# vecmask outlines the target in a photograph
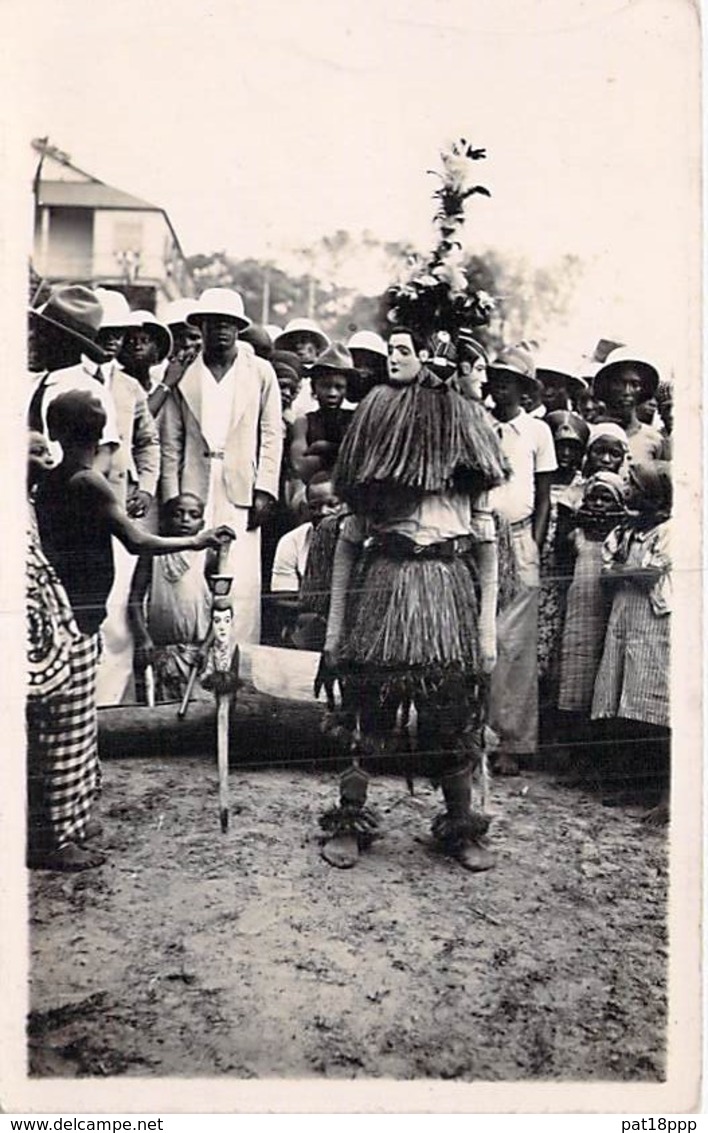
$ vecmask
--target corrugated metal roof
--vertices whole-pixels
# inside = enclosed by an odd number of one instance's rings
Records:
[[[72,207],[102,209],[149,210],[163,212],[159,207],[108,185],[96,182],[41,181],[39,186],[38,199],[39,206],[60,207]]]

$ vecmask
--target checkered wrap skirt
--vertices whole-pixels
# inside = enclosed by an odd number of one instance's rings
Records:
[[[30,782],[30,835],[54,849],[83,837],[93,801],[100,787],[100,769],[97,746],[97,720],[95,696],[96,671],[99,654],[99,635],[80,636],[72,645],[70,660],[71,680],[66,691],[39,704],[30,705],[28,713],[28,766]]]

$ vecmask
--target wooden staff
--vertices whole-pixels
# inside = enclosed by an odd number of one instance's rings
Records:
[[[217,760],[219,784],[219,804],[221,831],[225,834],[228,830],[229,816],[228,763],[228,743],[230,698],[229,694],[218,693],[216,697],[217,705]]]
[[[216,699],[217,713],[217,762],[219,786],[219,809],[222,834],[227,832],[229,820],[228,767],[229,741],[229,718],[231,699],[236,687],[239,652],[235,643],[219,639],[215,623],[217,615],[229,615],[229,627],[233,620],[233,612],[227,600],[233,579],[223,573],[228,553],[228,545],[219,549],[218,574],[212,577],[211,583],[214,600],[212,607],[212,640],[210,661],[213,668],[212,681]]]

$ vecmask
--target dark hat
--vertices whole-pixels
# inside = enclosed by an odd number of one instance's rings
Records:
[[[334,342],[321,353],[311,368],[310,375],[312,379],[323,373],[332,372],[348,373],[354,369],[352,357],[348,348],[342,342]]]
[[[494,360],[488,367],[488,373],[491,377],[495,371],[512,375],[521,380],[526,386],[533,385],[534,389],[539,386],[535,375],[535,365],[531,352],[521,346],[510,346],[502,349]]]
[[[240,334],[240,339],[252,346],[256,354],[262,358],[270,360],[273,352],[273,344],[270,335],[263,325],[252,323],[249,327],[245,328]]]
[[[274,350],[269,360],[274,367],[278,364],[282,364],[287,366],[294,370],[298,377],[302,378],[302,362],[298,355],[290,351],[282,349],[274,349]]]
[[[609,381],[611,377],[627,368],[632,368],[638,375],[641,381],[640,402],[647,400],[655,395],[660,380],[658,372],[654,366],[640,355],[626,347],[619,347],[608,354],[606,362],[595,376],[593,386],[595,396],[601,400],[606,401]]]
[[[30,309],[30,316],[61,331],[77,343],[85,354],[99,363],[108,360],[109,356],[97,345],[95,341],[101,322],[103,310],[100,302],[93,291],[83,285],[68,285],[56,289],[42,307]]]
[[[569,410],[557,410],[546,415],[545,421],[550,428],[555,440],[573,440],[578,442],[585,448],[590,435],[590,428],[583,418]]]
[[[299,385],[301,381],[300,375],[295,369],[295,368],[282,361],[271,361],[277,377],[282,378],[288,378],[295,383]]]
[[[473,354],[476,358],[480,358],[487,365],[489,365],[489,357],[485,348],[478,340],[474,338],[471,332],[468,328],[461,328],[458,333],[457,339],[458,343],[458,352],[461,356],[463,351]]]

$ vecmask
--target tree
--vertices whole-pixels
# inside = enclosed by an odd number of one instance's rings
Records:
[[[206,287],[221,286],[234,288],[242,294],[247,314],[256,322],[263,318],[264,289],[268,286],[268,321],[283,325],[291,318],[311,314],[330,337],[346,340],[355,330],[380,328],[384,292],[389,283],[404,277],[417,250],[409,242],[383,241],[368,231],[355,235],[340,229],[307,247],[283,257],[282,265],[252,258],[241,260],[233,259],[224,251],[194,255],[188,261],[199,295]],[[494,249],[466,256],[463,265],[471,290],[486,292],[496,300],[496,310],[487,326],[475,332],[490,349],[526,338],[543,339],[567,318],[572,298],[584,267],[579,257],[567,254],[554,263],[535,268],[522,258],[511,257]]]

